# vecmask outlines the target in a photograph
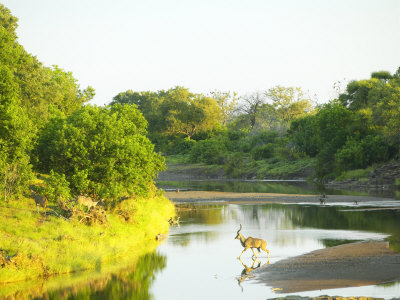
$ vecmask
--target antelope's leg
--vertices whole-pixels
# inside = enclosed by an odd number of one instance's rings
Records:
[[[251,248],[252,251],[255,257],[257,257],[256,252],[255,254],[254,248]]]
[[[238,258],[239,260],[241,257],[241,255],[249,248],[245,248],[241,253]]]

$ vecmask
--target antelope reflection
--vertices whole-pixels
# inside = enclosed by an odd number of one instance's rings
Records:
[[[237,278],[238,284],[241,288],[241,289],[243,293],[243,288],[241,285],[241,284],[245,279],[249,278],[253,278],[256,277],[252,274],[251,274],[254,270],[265,266],[269,264],[269,261],[262,266],[261,265],[261,261],[257,260],[258,259],[253,259],[253,263],[252,263],[251,267],[248,267],[240,258],[239,260],[244,268],[241,273],[240,277]]]

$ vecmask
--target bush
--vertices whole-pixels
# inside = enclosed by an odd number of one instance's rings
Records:
[[[231,177],[235,178],[239,178],[242,176],[245,164],[245,157],[242,153],[238,152],[230,155],[228,157],[224,167],[226,174]]]
[[[249,143],[252,148],[257,146],[266,145],[264,144],[274,143],[276,138],[278,137],[278,133],[274,131],[262,131],[258,133],[249,137]]]
[[[223,164],[225,160],[227,153],[227,148],[223,140],[216,138],[211,139],[199,141],[195,143],[191,150],[189,154],[189,160],[192,162],[202,162],[208,164]]]
[[[52,170],[51,169],[50,176],[47,181],[43,191],[44,195],[47,197],[48,201],[56,203],[60,197],[63,202],[69,199],[70,197],[70,192],[69,183],[66,179],[64,174],[60,174],[56,173]]]
[[[254,160],[258,160],[271,158],[274,154],[274,151],[275,145],[271,143],[267,143],[269,144],[254,147],[251,151],[251,155]]]
[[[154,147],[146,136],[147,132],[147,122],[135,106],[125,105],[115,105],[111,107],[102,107],[84,106],[67,118],[61,117],[52,119],[44,129],[39,139],[38,150],[40,167],[45,173],[53,169],[55,173],[64,174],[67,181],[71,183],[71,188],[76,192],[81,192],[87,188],[89,194],[97,195],[101,198],[117,200],[119,197],[135,195],[146,196],[158,171],[164,169],[164,158],[153,151]]]
[[[335,155],[335,166],[337,171],[340,172],[354,169],[358,169],[365,168],[375,163],[383,162],[388,160],[389,154],[389,146],[384,140],[381,136],[368,136],[360,141],[353,139],[349,139],[346,143]]]

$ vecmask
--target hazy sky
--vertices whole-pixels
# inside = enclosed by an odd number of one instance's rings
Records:
[[[208,0],[0,0],[19,19],[17,32],[20,44],[47,66],[56,65],[73,73],[83,89],[89,84],[97,91],[93,103],[100,105],[110,102],[116,94],[131,89],[136,91],[168,89],[177,85],[184,86],[195,92],[207,93],[214,90],[235,91],[243,94],[266,90],[276,85],[299,86],[317,96],[319,103],[325,102],[334,96],[333,84],[337,81],[368,78],[373,71],[386,70],[392,73],[400,66],[400,1],[392,0]]]

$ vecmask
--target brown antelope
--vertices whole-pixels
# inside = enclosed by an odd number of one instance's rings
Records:
[[[251,237],[245,238],[240,232],[242,228],[242,226],[240,223],[240,228],[237,232],[237,237],[236,235],[235,239],[239,239],[241,244],[245,249],[243,250],[238,258],[239,259],[244,252],[250,248],[251,249],[253,253],[253,257],[257,257],[256,252],[255,254],[254,248],[257,248],[259,253],[262,251],[260,249],[264,250],[268,255],[268,262],[269,260],[269,250],[265,247],[267,246],[267,242],[265,240],[257,238],[253,238]]]
[[[81,195],[77,197],[77,199],[78,203],[83,205],[87,207],[89,211],[92,207],[94,207],[99,203],[95,201],[93,201],[90,197],[86,197]]]
[[[41,206],[45,209],[44,210],[46,216],[46,210],[48,202],[47,198],[44,196],[37,194],[32,190],[31,191],[36,204],[38,214],[39,212],[39,206]]]

